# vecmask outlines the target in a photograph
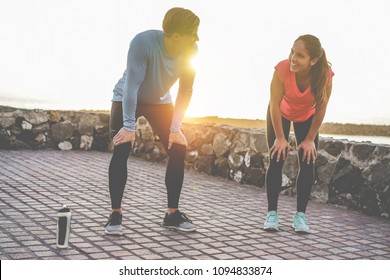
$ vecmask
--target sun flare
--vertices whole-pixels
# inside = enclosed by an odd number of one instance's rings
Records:
[[[196,55],[192,57],[191,62],[191,67],[195,70],[197,71],[199,68],[199,57],[200,56]]]

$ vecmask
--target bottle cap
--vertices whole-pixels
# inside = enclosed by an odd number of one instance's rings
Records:
[[[65,205],[63,205],[63,208],[58,211],[62,213],[63,212],[70,212],[70,209]]]

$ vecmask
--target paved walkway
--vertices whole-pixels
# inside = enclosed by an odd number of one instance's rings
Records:
[[[181,199],[181,209],[200,227],[196,233],[181,233],[160,227],[165,208],[166,193],[163,181],[166,166],[130,158],[129,175],[136,173],[140,180],[127,185],[124,200],[124,221],[125,235],[121,237],[108,236],[104,234],[103,226],[109,213],[109,200],[107,184],[107,171],[111,154],[102,152],[48,151],[0,151],[0,259],[157,259],[270,259],[390,259],[390,219],[372,217],[327,205],[310,202],[308,210],[312,233],[308,235],[297,235],[290,226],[296,202],[293,197],[281,196],[279,200],[281,231],[274,233],[265,232],[261,229],[267,204],[264,190],[187,170]],[[72,229],[69,248],[60,250],[55,245],[57,211],[65,202],[72,210]]]

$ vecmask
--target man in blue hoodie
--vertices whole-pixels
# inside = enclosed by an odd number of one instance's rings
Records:
[[[144,116],[160,139],[169,156],[165,179],[168,201],[168,205],[162,225],[168,228],[172,228],[184,231],[195,231],[196,227],[187,216],[178,209],[179,199],[182,187],[184,175],[184,161],[187,144],[186,138],[181,130],[182,121],[192,95],[192,88],[195,76],[195,71],[191,64],[191,60],[197,51],[196,43],[199,39],[197,33],[200,20],[192,11],[182,8],[172,8],[166,14],[163,21],[163,31],[157,30],[150,30],[140,33],[134,37],[130,44],[127,60],[127,67],[122,77],[115,86],[113,96],[110,122],[111,134],[113,138],[114,149],[109,168],[109,184],[112,212],[105,227],[105,233],[113,235],[123,235],[121,203],[127,179],[127,161],[135,140],[135,125],[138,117]],[[179,80],[179,89],[174,107],[170,93],[170,89],[177,80]]]

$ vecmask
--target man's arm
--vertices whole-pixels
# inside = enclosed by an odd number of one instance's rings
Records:
[[[123,93],[123,126],[125,130],[131,131],[135,131],[135,121],[136,123],[135,115],[137,104],[137,97],[138,91],[143,81],[144,81],[147,67],[147,60],[144,54],[144,48],[141,42],[136,36],[131,43],[128,53],[127,62],[127,76],[125,82]]]
[[[124,85],[122,106],[123,110],[123,128],[114,136],[113,141],[114,145],[118,145],[129,142],[134,146],[135,138],[135,128],[136,118],[135,116],[137,104],[137,96],[139,88],[144,80],[147,66],[147,60],[145,55],[143,55],[144,49],[142,47],[142,43],[136,36],[131,43],[129,48],[127,62],[127,74]]]
[[[178,94],[176,99],[175,106],[174,114],[170,128],[171,132],[179,132],[181,128],[183,118],[190,102],[192,95],[192,87],[194,82],[195,76],[195,70],[188,70],[180,77]]]
[[[172,144],[175,143],[182,145],[187,146],[187,141],[184,135],[181,131],[182,121],[192,96],[192,89],[195,77],[196,72],[194,68],[190,66],[190,60],[187,61],[187,66],[181,76],[180,76],[178,93],[176,99],[174,113],[173,118],[171,123],[169,139],[168,148],[171,148]]]

